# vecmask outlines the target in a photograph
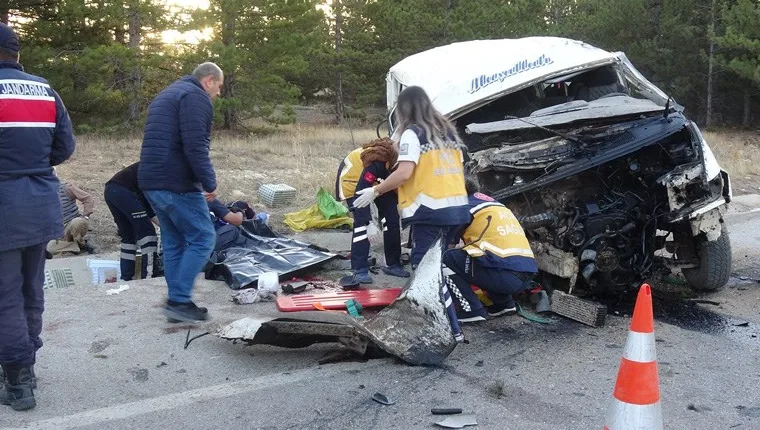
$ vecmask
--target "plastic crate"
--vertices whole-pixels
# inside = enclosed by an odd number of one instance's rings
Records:
[[[120,266],[120,262],[112,260],[101,260],[87,259],[87,265],[91,272],[92,276],[92,282],[94,285],[108,283],[118,282],[121,277]]]
[[[284,206],[294,202],[296,195],[296,189],[286,184],[261,184],[259,191],[259,198],[261,202],[270,207]]]

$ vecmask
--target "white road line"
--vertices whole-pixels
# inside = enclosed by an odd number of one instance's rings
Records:
[[[111,421],[116,421],[156,412],[168,410],[221,398],[225,398],[279,386],[291,384],[314,377],[314,368],[308,368],[288,374],[272,374],[250,379],[201,388],[123,404],[91,410],[74,414],[45,419],[25,424],[23,429],[49,430],[60,430],[88,426]],[[345,365],[336,368],[334,373],[343,373],[347,369]],[[385,362],[381,360],[377,360],[377,366]],[[363,363],[362,369],[366,369],[368,363]],[[325,374],[320,372],[320,378],[325,378]],[[5,428],[1,430],[17,430],[14,428]]]

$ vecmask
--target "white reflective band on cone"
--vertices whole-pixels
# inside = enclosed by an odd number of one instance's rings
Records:
[[[649,405],[637,405],[625,403],[613,398],[613,402],[607,416],[605,427],[610,430],[662,430],[662,415],[660,402]]]
[[[654,333],[642,333],[631,331],[630,330],[625,347],[624,354],[624,358],[633,361],[645,363],[656,361],[656,353]]]

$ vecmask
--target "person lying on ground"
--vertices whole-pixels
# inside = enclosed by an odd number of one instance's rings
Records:
[[[478,192],[478,185],[474,179],[468,179],[466,186],[469,198],[470,221],[457,229],[456,237],[461,239],[465,245],[462,249],[453,248],[443,252],[443,263],[444,276],[448,277],[448,286],[452,283],[461,294],[453,293],[458,300],[457,318],[461,322],[473,322],[485,320],[486,315],[495,317],[514,314],[517,310],[512,295],[525,291],[531,287],[531,281],[538,270],[536,260],[523,230],[517,219],[509,209],[489,196]],[[486,309],[469,285],[475,285],[487,293],[493,304]]]
[[[47,250],[50,254],[55,255],[67,252],[78,254],[85,252],[93,254],[99,251],[88,234],[90,227],[90,218],[94,211],[94,199],[90,194],[70,182],[61,180],[58,191],[63,220],[64,229],[63,236],[48,243]]]
[[[373,281],[369,273],[368,261],[370,250],[370,239],[373,234],[379,234],[372,220],[370,206],[358,207],[353,206],[357,192],[376,185],[389,176],[391,169],[395,167],[398,156],[397,149],[391,139],[377,139],[360,148],[353,150],[340,164],[336,181],[336,197],[347,204],[354,217],[351,251],[351,267],[353,274],[340,280],[341,285],[371,284]],[[401,245],[399,216],[397,208],[398,202],[397,193],[393,190],[382,195],[374,200],[382,226],[385,258],[386,266],[381,269],[388,275],[400,277],[410,277],[409,272],[404,269],[401,263]]]
[[[138,185],[137,174],[140,162],[136,162],[117,172],[105,185],[104,196],[105,201],[112,215],[121,239],[120,252],[120,262],[121,280],[128,281],[135,278],[137,250],[142,254],[140,279],[147,278],[148,265],[152,265],[152,277],[163,276],[163,266],[158,253],[157,235],[153,224],[158,225],[158,220],[155,214]]]

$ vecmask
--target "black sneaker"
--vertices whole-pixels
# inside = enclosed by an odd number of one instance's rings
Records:
[[[185,303],[167,302],[164,309],[164,314],[166,315],[168,322],[172,323],[185,322],[196,322],[203,321],[208,319],[208,310],[204,307],[198,307],[192,302]]]
[[[487,307],[487,312],[489,316],[493,317],[497,317],[507,315],[513,315],[517,313],[517,309],[514,301],[511,299],[504,303],[496,303],[492,305]]]
[[[469,311],[457,310],[456,314],[457,318],[460,323],[468,323],[481,322],[486,320],[485,316],[485,312],[481,310],[481,312],[475,312]]]

